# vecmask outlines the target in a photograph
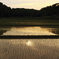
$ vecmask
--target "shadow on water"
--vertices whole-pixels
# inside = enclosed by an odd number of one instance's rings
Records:
[[[7,31],[8,30],[0,30],[0,36]]]
[[[59,29],[54,30],[56,31],[51,31],[51,32],[56,34],[59,35]]]
[[[0,26],[0,36],[4,34],[2,33],[8,32],[6,31],[10,30],[11,27],[7,27],[3,26],[4,27]]]
[[[58,26],[56,25],[52,26],[39,26],[43,28],[47,28],[49,32],[51,32],[55,34],[59,35],[59,24]],[[50,28],[51,28],[51,29],[50,30]]]

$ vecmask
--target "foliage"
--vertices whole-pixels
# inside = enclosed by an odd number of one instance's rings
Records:
[[[55,3],[57,4],[53,4],[52,6],[48,6],[41,9],[40,12],[42,16],[59,16],[59,3]]]
[[[53,4],[52,6],[48,6],[43,8],[40,10],[29,9],[21,8],[12,8],[8,7],[2,3],[0,1],[0,18],[3,17],[35,17],[46,16],[50,16],[51,19],[52,16],[56,16],[56,19],[58,15],[59,17],[59,3]]]

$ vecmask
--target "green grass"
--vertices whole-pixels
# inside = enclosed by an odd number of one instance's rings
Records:
[[[37,17],[33,18],[29,17],[30,18],[26,17],[21,18],[23,17],[19,18],[0,18],[0,26],[4,25],[8,25],[9,27],[9,25],[13,26],[14,25],[19,25],[17,26],[22,25],[59,25],[59,20],[46,19]]]

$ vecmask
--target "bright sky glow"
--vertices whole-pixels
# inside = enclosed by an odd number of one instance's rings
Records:
[[[0,0],[0,2],[4,3],[6,5],[11,7],[12,8],[24,8],[35,9],[39,10],[44,7],[57,3],[59,3],[59,0]]]

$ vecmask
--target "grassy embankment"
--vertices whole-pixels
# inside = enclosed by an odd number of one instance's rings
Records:
[[[23,17],[15,18],[15,17],[14,18],[0,18],[0,28],[2,27],[3,29],[6,25],[7,27],[12,27],[12,26],[24,26],[25,25],[27,26],[27,25],[30,25],[30,26],[37,25],[38,26],[39,25],[40,26],[46,25],[46,27],[49,27],[50,26],[51,27],[51,25],[54,25],[54,26],[52,26],[53,27],[55,28],[56,27],[56,28],[59,28],[59,20],[58,19],[59,19],[59,17],[56,19],[52,17],[52,18],[49,18],[49,17],[35,17],[35,18],[31,18],[31,17],[28,18],[28,17],[24,17],[22,18]],[[3,34],[3,32],[6,32],[7,30],[2,30],[0,29],[0,35],[2,35]],[[57,32],[59,33],[59,29],[58,30]],[[57,25],[55,26],[55,25]]]
[[[5,25],[9,26],[13,26],[26,25],[59,25],[59,20],[54,19],[50,19],[46,18],[46,20],[44,16],[43,19],[41,16],[40,18],[38,17],[32,18],[28,17],[30,18],[26,17],[22,17],[24,18],[21,17],[19,18],[0,18],[0,26],[5,26]]]

